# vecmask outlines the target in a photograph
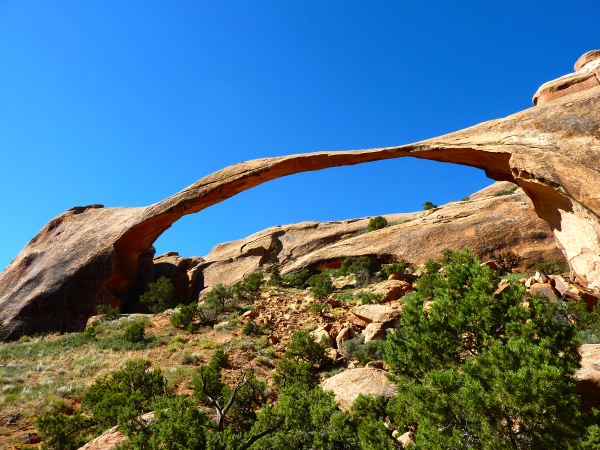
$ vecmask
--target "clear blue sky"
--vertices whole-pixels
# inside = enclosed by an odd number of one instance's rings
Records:
[[[2,198],[0,268],[4,267],[48,220],[75,205],[101,203],[110,206],[144,206],[166,197],[211,172],[242,160],[307,151],[396,145],[438,135],[529,107],[532,94],[542,82],[569,72],[578,55],[599,46],[600,1],[517,1],[483,2],[275,0],[271,1],[48,1],[0,0],[0,185]],[[239,238],[268,226],[307,220],[328,220],[418,210],[424,200],[441,203],[460,198],[490,183],[477,169],[404,158],[398,160],[297,175],[271,182],[176,223],[156,244],[158,251],[178,250],[184,255],[204,255],[218,242]]]

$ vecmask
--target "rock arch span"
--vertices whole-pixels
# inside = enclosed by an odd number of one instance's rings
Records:
[[[573,271],[583,282],[600,284],[600,123],[600,51],[587,52],[577,61],[575,73],[544,84],[534,96],[534,107],[515,114],[432,139],[401,146],[363,150],[319,152],[260,159],[239,163],[209,175],[170,197],[147,207],[131,208],[104,208],[99,205],[73,208],[49,222],[27,245],[0,276],[0,318],[3,338],[8,339],[35,332],[76,330],[82,328],[96,305],[124,295],[135,281],[141,256],[161,234],[183,215],[194,213],[267,181],[296,173],[408,156],[482,168],[492,179],[511,181],[521,186],[533,202],[537,212],[550,226]]]

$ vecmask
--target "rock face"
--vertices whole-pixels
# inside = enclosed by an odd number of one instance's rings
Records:
[[[328,390],[334,393],[336,403],[344,411],[348,411],[352,406],[357,397],[361,394],[375,396],[384,396],[388,397],[396,394],[396,387],[386,376],[386,372],[382,370],[370,368],[356,368],[346,370],[323,381],[321,385],[324,390]]]
[[[581,367],[576,374],[576,389],[581,396],[584,408],[588,409],[600,407],[600,344],[585,344],[580,347],[581,361]]]
[[[534,95],[533,102],[536,105],[541,105],[555,100],[561,97],[592,88],[600,86],[600,50],[594,50],[586,53],[577,60],[574,66],[575,72],[543,84]]]
[[[348,256],[372,255],[385,262],[404,260],[418,266],[430,259],[440,258],[443,248],[461,249],[468,245],[483,261],[499,253],[511,251],[520,255],[522,267],[529,267],[541,261],[562,258],[550,229],[546,223],[537,216],[529,200],[521,189],[509,182],[499,182],[472,195],[468,201],[454,202],[429,211],[385,216],[391,226],[375,231],[367,232],[369,218],[332,222],[305,222],[291,225],[272,227],[240,240],[217,245],[204,259],[203,279],[205,289],[220,283],[231,285],[244,276],[273,262],[278,263],[282,272],[287,273],[309,266],[324,267],[336,267]]]
[[[367,305],[362,305],[352,308],[352,313],[367,323],[375,322],[384,324],[385,323],[393,321],[400,316],[402,310],[387,305],[373,304],[365,304]]]
[[[157,237],[183,215],[194,213],[264,182],[296,173],[333,167],[408,156],[467,165],[483,169],[492,179],[510,181],[520,186],[531,199],[538,215],[548,223],[573,272],[584,282],[600,284],[600,196],[597,191],[600,179],[600,87],[595,80],[600,53],[596,51],[584,55],[577,65],[577,71],[568,82],[563,78],[545,86],[537,95],[537,106],[501,119],[490,121],[440,137],[402,146],[364,150],[311,153],[254,160],[233,165],[210,175],[164,200],[144,208],[103,208],[98,205],[74,208],[49,222],[27,245],[0,276],[0,321],[2,325],[2,338],[16,338],[23,334],[59,330],[64,331],[82,329],[98,302],[122,302],[136,282],[142,258]],[[553,90],[565,95],[544,95]]]

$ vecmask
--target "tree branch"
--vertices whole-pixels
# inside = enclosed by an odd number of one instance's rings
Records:
[[[240,447],[240,450],[246,450],[254,443],[263,437],[276,431],[283,425],[284,421],[284,417],[279,417],[278,421],[272,426],[259,433],[252,436]]]

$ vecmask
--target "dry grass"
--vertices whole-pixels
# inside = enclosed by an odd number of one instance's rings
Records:
[[[227,322],[213,328],[203,328],[191,333],[172,327],[168,314],[126,316],[113,321],[100,323],[94,327],[95,333],[73,333],[62,335],[56,334],[30,338],[18,342],[0,343],[0,449],[23,448],[39,445],[35,428],[35,419],[49,406],[60,402],[68,408],[79,407],[83,391],[96,379],[122,367],[130,359],[145,359],[162,370],[165,377],[176,392],[183,394],[192,394],[190,384],[193,373],[198,366],[209,361],[215,350],[221,347],[229,355],[229,366],[224,373],[225,381],[234,382],[242,370],[253,369],[257,377],[269,382],[276,361],[285,348],[294,330],[301,329],[312,329],[325,317],[308,312],[311,301],[305,291],[292,289],[273,289],[255,301],[256,311],[269,317],[268,323],[258,322],[263,334],[248,336],[243,334],[242,329],[247,320],[233,315],[226,318]],[[141,345],[124,342],[124,329],[136,320],[144,320],[149,340]],[[344,305],[335,314],[343,317],[350,305]],[[273,335],[277,344],[272,345],[267,337]],[[328,320],[337,320],[331,316]]]

